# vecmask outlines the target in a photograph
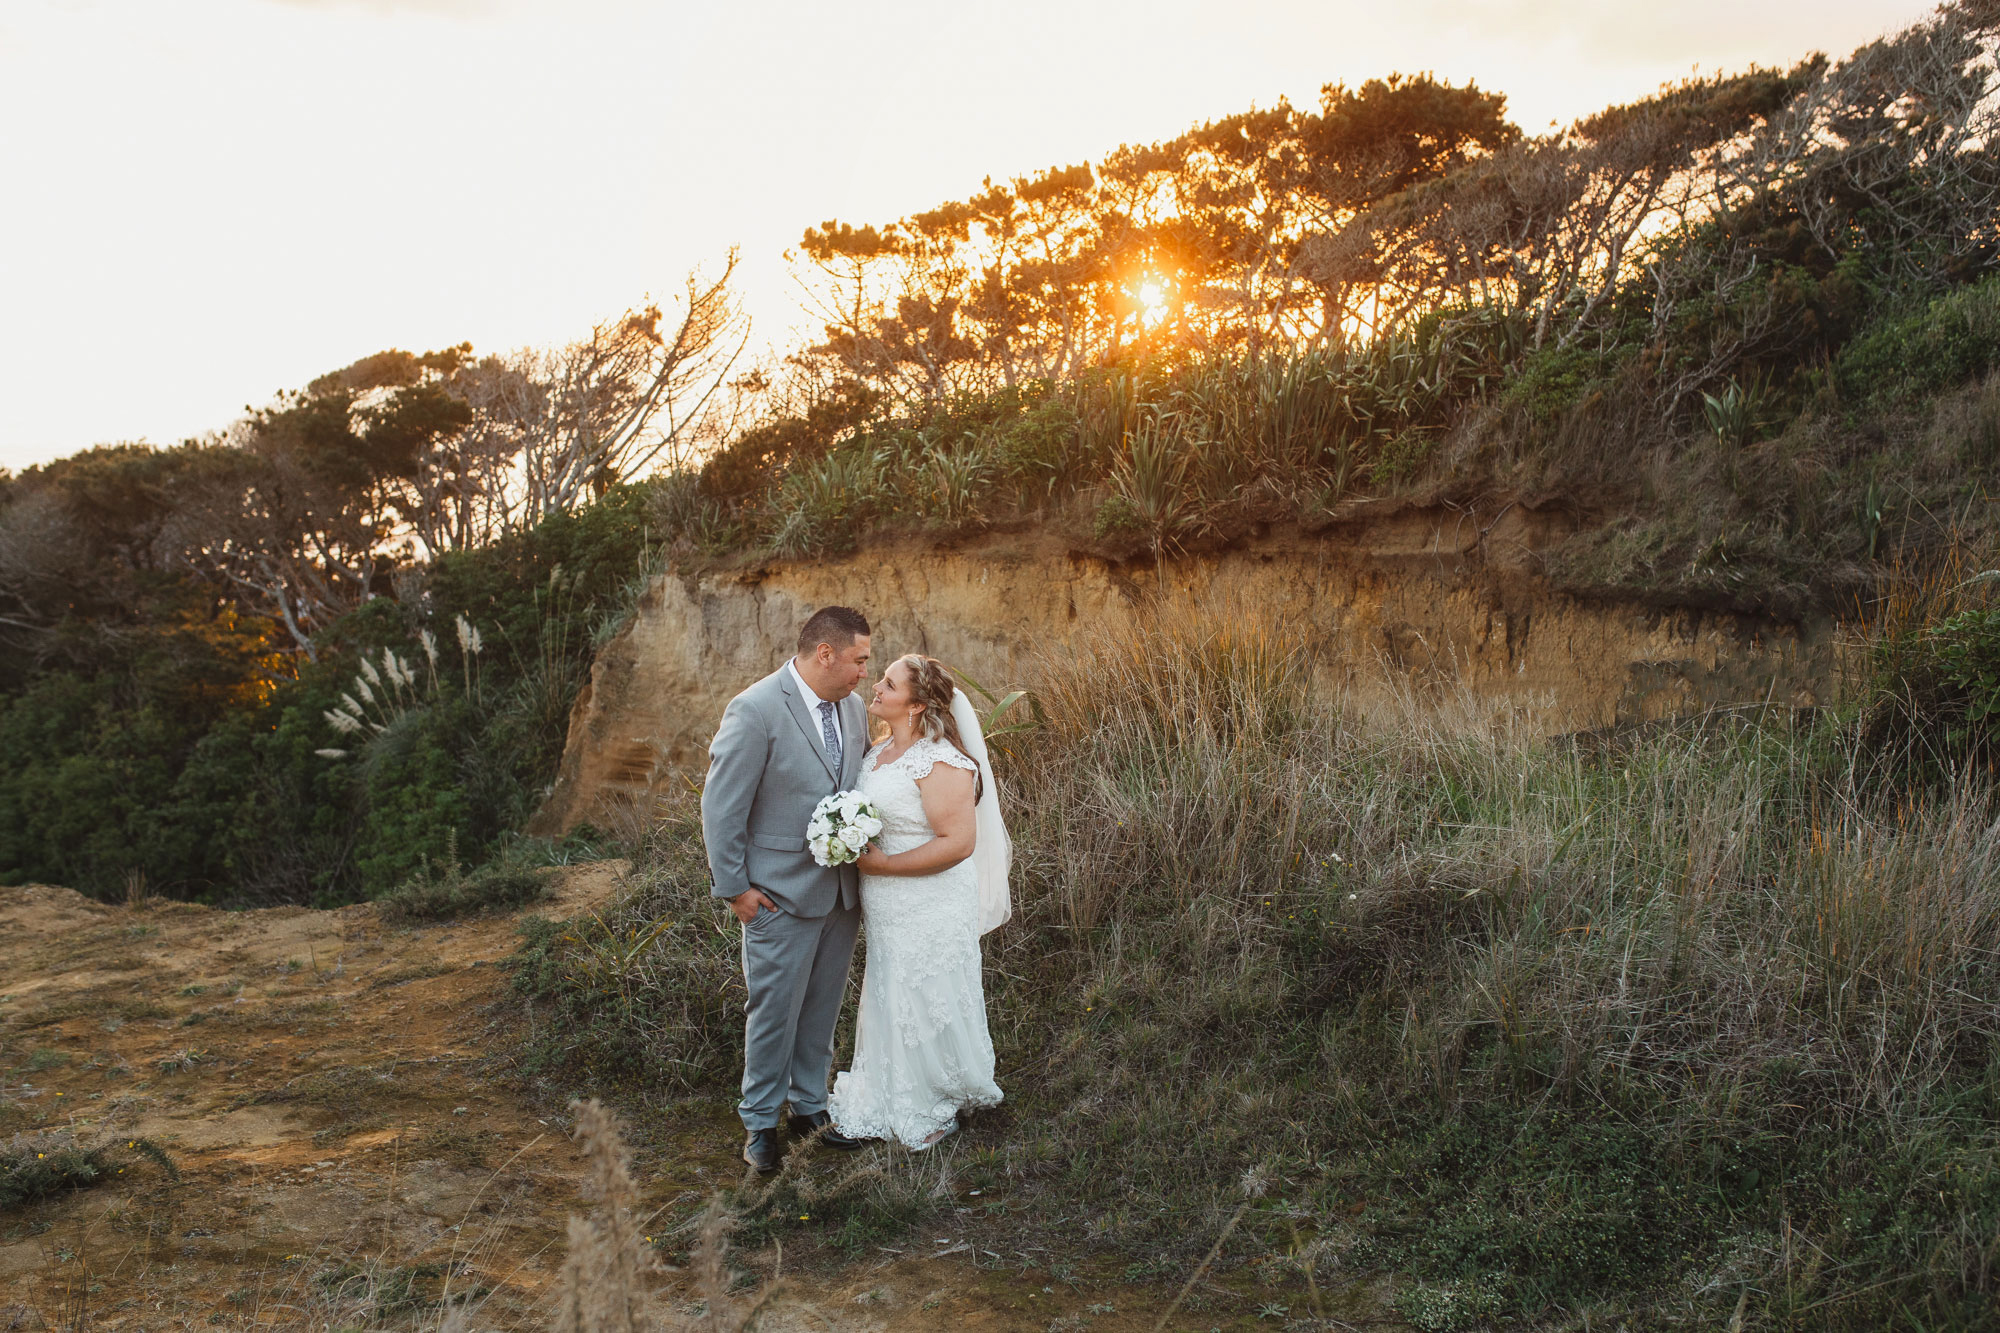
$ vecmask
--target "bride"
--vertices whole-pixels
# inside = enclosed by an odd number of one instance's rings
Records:
[[[977,715],[938,660],[911,653],[892,661],[875,687],[867,711],[888,725],[888,736],[865,757],[859,788],[878,808],[885,828],[858,862],[867,951],[852,1067],[837,1076],[828,1109],[838,1134],[851,1138],[893,1138],[914,1149],[925,1148],[955,1130],[957,1112],[1001,1102],[983,1001],[979,936],[1007,919],[1010,849]]]

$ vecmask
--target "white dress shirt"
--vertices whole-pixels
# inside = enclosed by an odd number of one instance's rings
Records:
[[[821,726],[820,703],[829,703],[833,705],[831,712],[835,734],[840,740],[844,756],[846,742],[841,722],[839,700],[823,700],[804,680],[797,668],[795,658],[787,660],[787,667],[795,684],[798,688],[816,727]]]

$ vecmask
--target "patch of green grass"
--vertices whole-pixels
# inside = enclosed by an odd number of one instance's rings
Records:
[[[441,963],[416,964],[394,969],[371,981],[370,989],[384,989],[446,974],[453,970],[450,965]]]
[[[448,849],[441,865],[425,859],[416,874],[377,900],[387,921],[427,921],[449,919],[481,912],[512,910],[546,897],[550,887],[545,871],[523,865],[499,862],[468,872],[456,862],[455,842]]]
[[[264,1094],[259,1100],[270,1102],[297,1102],[350,1117],[367,1108],[407,1097],[406,1091],[389,1071],[366,1066],[339,1066],[300,1077],[278,1092]]]
[[[155,1061],[157,1070],[162,1074],[169,1074],[186,1072],[195,1069],[205,1058],[206,1052],[190,1048],[183,1048],[172,1055]]]

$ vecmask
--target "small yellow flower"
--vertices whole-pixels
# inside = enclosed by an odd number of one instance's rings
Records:
[[[802,1222],[810,1220],[809,1214],[800,1214],[798,1220],[802,1221]]]

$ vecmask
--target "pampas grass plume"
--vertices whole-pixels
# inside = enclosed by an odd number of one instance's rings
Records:
[[[629,1157],[613,1114],[594,1098],[574,1101],[569,1106],[576,1118],[576,1136],[583,1146],[589,1170],[587,1189],[598,1205],[593,1216],[569,1218],[569,1250],[560,1277],[556,1323],[557,1333],[647,1333],[645,1274],[652,1266],[633,1218],[638,1196],[630,1172]]]

